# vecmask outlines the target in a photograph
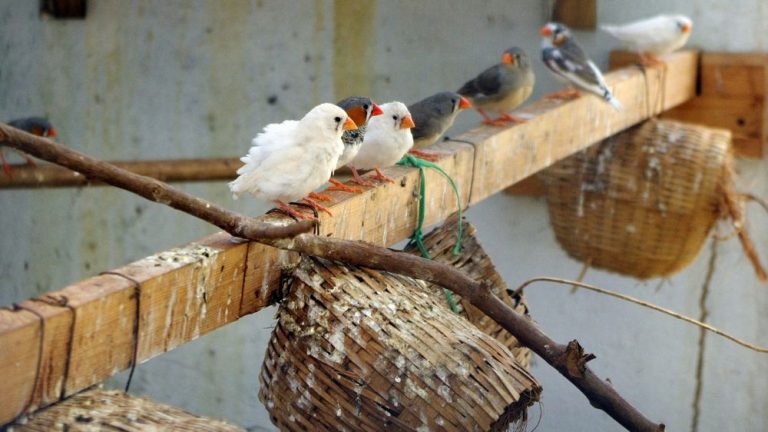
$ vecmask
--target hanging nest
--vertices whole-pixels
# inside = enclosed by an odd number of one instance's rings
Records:
[[[665,120],[651,120],[593,146],[558,163],[544,173],[550,219],[558,241],[568,254],[586,264],[642,279],[670,275],[682,269],[696,257],[718,219],[725,218],[731,219],[747,254],[762,281],[766,277],[752,244],[743,228],[743,214],[739,197],[733,190],[731,136],[729,131]]]
[[[278,314],[278,321],[267,350],[260,377],[260,399],[270,412],[272,421],[282,430],[412,431],[505,430],[512,423],[525,421],[527,407],[539,399],[541,387],[504,346],[449,310],[440,292],[430,289],[425,282],[384,272],[331,263],[320,259],[304,258],[296,270]]]
[[[507,285],[497,271],[489,256],[485,253],[476,236],[477,231],[475,227],[466,220],[462,220],[463,228],[462,246],[460,255],[453,254],[458,224],[458,216],[454,214],[446,220],[444,224],[436,228],[424,237],[424,244],[433,260],[450,265],[460,270],[474,280],[481,280],[488,283],[492,292],[515,311],[526,317],[530,317],[528,305],[521,294],[510,295]],[[459,296],[454,294],[459,313],[484,332],[502,343],[514,356],[517,362],[527,369],[529,366],[532,353],[527,347],[521,345],[515,337],[504,329],[496,322]],[[405,251],[416,255],[420,254],[417,246],[412,244],[405,248]],[[434,290],[441,291],[441,287],[433,286]]]
[[[37,432],[60,431],[78,432],[109,431],[153,432],[158,431],[205,432],[246,432],[243,428],[221,421],[195,415],[181,409],[156,402],[147,398],[132,396],[121,391],[92,388],[72,396],[58,403],[36,412],[17,424],[8,425],[8,432]]]

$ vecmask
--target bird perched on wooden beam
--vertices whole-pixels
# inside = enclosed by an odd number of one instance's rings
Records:
[[[483,119],[484,124],[496,126],[502,126],[509,122],[516,123],[523,122],[524,119],[508,114],[527,100],[532,94],[535,82],[535,77],[526,53],[520,47],[513,47],[504,51],[501,62],[485,70],[477,76],[464,84],[457,92],[461,95],[467,97]],[[485,111],[487,110],[497,113],[499,117],[492,119]]]
[[[412,116],[415,126],[412,130],[414,148],[422,148],[430,145],[437,141],[452,124],[460,111],[472,106],[471,102],[466,98],[454,92],[447,91],[434,94],[407,107]],[[429,160],[436,160],[436,155],[412,149],[410,153]]]
[[[363,144],[353,162],[356,167],[362,169],[376,169],[376,178],[386,181],[394,181],[389,177],[383,174],[379,169],[395,165],[412,147],[414,142],[411,130],[414,126],[414,121],[408,109],[403,103],[394,101],[381,105],[382,115],[371,119],[368,128]]]
[[[559,23],[549,22],[539,30],[542,37],[542,59],[545,65],[558,77],[572,85],[601,97],[618,111],[622,108],[620,103],[607,87],[601,72],[585,53],[566,26]],[[578,96],[580,91],[572,89],[562,91],[548,95],[549,98],[567,99]]]
[[[602,25],[601,29],[621,41],[625,48],[637,52],[640,56],[644,64],[656,64],[663,63],[657,56],[667,54],[683,47],[691,35],[693,24],[691,19],[683,15],[660,15],[620,25]]]
[[[48,119],[41,117],[29,117],[12,120],[8,122],[9,125],[16,128],[32,134],[38,136],[50,138],[54,138],[58,135],[56,130]],[[4,149],[0,147],[0,161],[2,164],[2,169],[9,177],[13,177],[13,172],[3,153]],[[16,150],[26,161],[30,165],[34,166],[36,165],[33,159],[28,155],[20,151]]]
[[[312,108],[301,120],[288,120],[267,125],[252,141],[252,146],[247,155],[241,158],[245,165],[237,170],[238,177],[228,185],[236,200],[240,194],[247,192],[258,198],[274,202],[280,210],[294,217],[304,219],[313,219],[310,215],[293,210],[286,202],[302,199],[314,208],[332,214],[329,210],[306,196],[311,192],[324,184],[331,176],[344,149],[344,145],[341,139],[344,130],[358,129],[356,124],[343,109],[333,104],[325,103]]]
[[[336,169],[348,165],[353,174],[352,182],[367,186],[372,186],[373,184],[361,178],[355,167],[351,163],[354,159],[363,143],[367,128],[368,123],[371,118],[382,114],[382,109],[368,97],[353,96],[342,100],[336,104],[346,111],[349,116],[357,125],[357,129],[345,131],[342,137],[344,145],[344,151],[340,157]],[[330,179],[333,186],[329,187],[328,190],[339,190],[349,192],[358,193],[362,192],[362,189],[348,186],[338,180]]]

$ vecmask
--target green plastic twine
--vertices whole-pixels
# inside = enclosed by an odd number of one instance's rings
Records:
[[[420,193],[418,211],[417,225],[409,241],[409,244],[415,244],[424,258],[432,259],[424,243],[423,225],[425,216],[425,168],[431,168],[436,170],[442,174],[449,182],[456,196],[457,202],[459,222],[457,232],[457,240],[452,251],[454,256],[458,256],[461,252],[461,247],[463,235],[462,212],[462,208],[459,188],[451,177],[438,165],[426,160],[418,158],[410,154],[406,154],[398,163],[398,165],[415,167],[419,169],[420,182],[419,189]],[[444,288],[444,294],[451,309],[454,313],[459,313],[459,309],[452,292]]]

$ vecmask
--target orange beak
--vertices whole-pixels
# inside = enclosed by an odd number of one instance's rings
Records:
[[[692,29],[692,25],[687,23],[684,23],[681,29],[683,33],[687,33],[691,31]]]
[[[502,63],[507,64],[514,64],[515,62],[514,57],[512,54],[508,53],[504,53],[502,59]]]
[[[371,117],[383,114],[383,112],[380,107],[380,106],[374,103],[373,106],[371,113]]]
[[[472,105],[470,101],[464,97],[461,97],[459,105],[460,110],[461,109],[466,109],[472,107]]]
[[[411,116],[412,115],[407,115],[407,116],[403,118],[400,128],[403,129],[407,129],[414,128],[415,124]]]
[[[358,129],[358,127],[356,123],[350,118],[348,117],[345,122],[343,126],[343,130],[353,130]]]
[[[57,137],[57,132],[55,128],[51,127],[48,131],[47,137],[49,138],[53,138]]]
[[[540,29],[540,35],[546,37],[550,37],[552,34],[552,30],[547,24]]]

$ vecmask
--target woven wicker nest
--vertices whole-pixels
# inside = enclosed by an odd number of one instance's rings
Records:
[[[120,391],[97,389],[87,390],[72,396],[56,404],[41,410],[31,415],[24,421],[9,426],[7,431],[27,432],[69,431],[74,432],[115,431],[149,432],[162,431],[203,432],[246,432],[243,428],[221,421],[195,415],[181,409],[156,402],[147,398],[132,396]]]
[[[305,258],[295,272],[288,294],[280,308],[278,322],[268,347],[260,378],[260,399],[266,406],[274,423],[283,430],[411,431],[432,430],[505,430],[513,422],[526,420],[526,408],[538,399],[541,387],[504,346],[449,310],[442,296],[423,282],[392,274]]]
[[[459,255],[453,255],[453,249],[456,241],[458,217],[455,213],[442,225],[436,228],[424,238],[424,243],[430,255],[433,260],[454,266],[475,280],[483,280],[490,284],[492,292],[509,306],[522,315],[529,317],[529,308],[522,295],[511,296],[507,285],[497,271],[489,256],[485,253],[476,236],[476,227],[463,220],[463,234],[461,251]],[[516,338],[504,329],[500,325],[466,301],[462,301],[460,296],[454,295],[460,310],[460,314],[466,318],[485,333],[490,335],[503,344],[514,356],[517,362],[527,369],[530,363],[532,353],[529,348],[521,345]],[[419,255],[418,247],[411,245],[404,251]],[[433,288],[439,290],[439,286]]]
[[[734,216],[724,209],[723,202],[731,202],[731,137],[728,131],[671,121],[651,120],[608,139],[558,163],[544,173],[550,219],[557,239],[569,255],[590,265],[643,279],[670,275],[682,269],[696,257],[716,221],[722,216]]]

